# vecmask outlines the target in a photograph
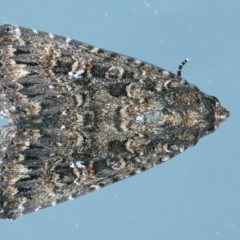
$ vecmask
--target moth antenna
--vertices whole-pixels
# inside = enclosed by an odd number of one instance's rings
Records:
[[[181,77],[181,71],[183,67],[189,60],[187,57],[185,60],[180,63],[182,64],[180,64],[177,72],[177,76],[180,77]]]

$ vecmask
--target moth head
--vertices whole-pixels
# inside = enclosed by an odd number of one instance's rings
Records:
[[[208,106],[212,109],[213,117],[214,119],[213,124],[211,124],[205,134],[206,135],[207,135],[216,130],[217,129],[218,129],[220,123],[224,121],[230,116],[230,112],[223,107],[220,102],[216,97],[205,94],[205,99]]]

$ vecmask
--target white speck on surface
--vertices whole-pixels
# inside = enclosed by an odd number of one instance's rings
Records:
[[[15,30],[16,35],[18,38],[21,34],[21,32],[20,28],[17,27]]]
[[[70,168],[75,168],[75,167],[74,163],[71,163],[70,166]]]
[[[148,8],[150,5],[150,4],[146,2],[144,3]]]
[[[49,89],[53,89],[54,87],[55,86],[51,85],[50,84]]]
[[[77,168],[84,168],[85,166],[79,161],[77,161],[76,164]]]
[[[81,69],[77,71],[73,76],[76,78],[83,73],[85,72],[83,71],[85,70]]]
[[[143,62],[139,60],[135,60],[134,62],[139,65],[140,64]]]
[[[182,152],[186,150],[184,149],[186,148],[182,147],[180,148],[180,152]]]
[[[168,153],[172,151],[170,151],[168,149],[168,144],[164,144],[163,146],[163,150]]]
[[[141,173],[143,171],[140,169],[138,169],[134,172],[137,174]]]
[[[66,38],[66,44],[70,44],[69,43],[71,40],[71,38]]]
[[[95,190],[97,190],[101,188],[99,185],[91,185],[90,188],[95,188]]]
[[[162,72],[164,76],[168,76],[169,74],[169,72],[168,71],[164,71]]]
[[[22,212],[22,210],[23,212],[25,208],[23,206],[24,202],[23,202],[19,204],[18,209],[18,210]]]
[[[95,47],[90,51],[93,53],[97,53],[99,50],[99,48]]]
[[[41,206],[40,206],[34,210],[36,212],[40,210]]]
[[[170,157],[168,156],[166,156],[162,158],[163,163],[164,162],[170,159]]]
[[[33,28],[33,32],[36,34],[38,34],[38,31],[34,29]]]
[[[136,119],[137,121],[142,122],[144,121],[144,117],[142,116],[137,116]]]
[[[54,35],[51,33],[48,34],[50,38],[54,38]]]
[[[168,84],[172,81],[170,80],[169,80],[165,82],[164,85],[165,88],[168,89]]]
[[[54,206],[56,205],[56,201],[54,201],[54,203],[53,201],[51,205]]]
[[[71,194],[68,198],[69,201],[75,200],[74,199]]]

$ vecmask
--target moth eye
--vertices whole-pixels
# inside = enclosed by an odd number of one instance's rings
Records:
[[[207,96],[210,103],[215,106],[218,101],[219,103],[219,100],[214,96]]]
[[[214,128],[216,127],[212,126],[208,128],[207,132],[211,133],[212,132],[216,129]]]
[[[204,136],[206,136],[214,132],[216,129],[214,125],[213,125],[209,127],[205,133]]]
[[[211,98],[215,100],[216,102],[220,102],[219,101],[215,96],[211,96]]]

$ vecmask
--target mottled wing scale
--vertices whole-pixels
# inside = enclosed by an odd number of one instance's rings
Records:
[[[201,92],[198,88],[177,75],[155,66],[126,56],[104,50],[70,39],[11,25],[2,25],[0,29],[0,107],[1,115],[8,119],[9,123],[1,128],[0,137],[0,217],[14,219],[20,216],[79,196],[141,172],[167,160],[182,152],[187,148],[196,144],[200,138],[217,128],[219,124],[229,116],[229,112],[223,108],[218,100]]]

